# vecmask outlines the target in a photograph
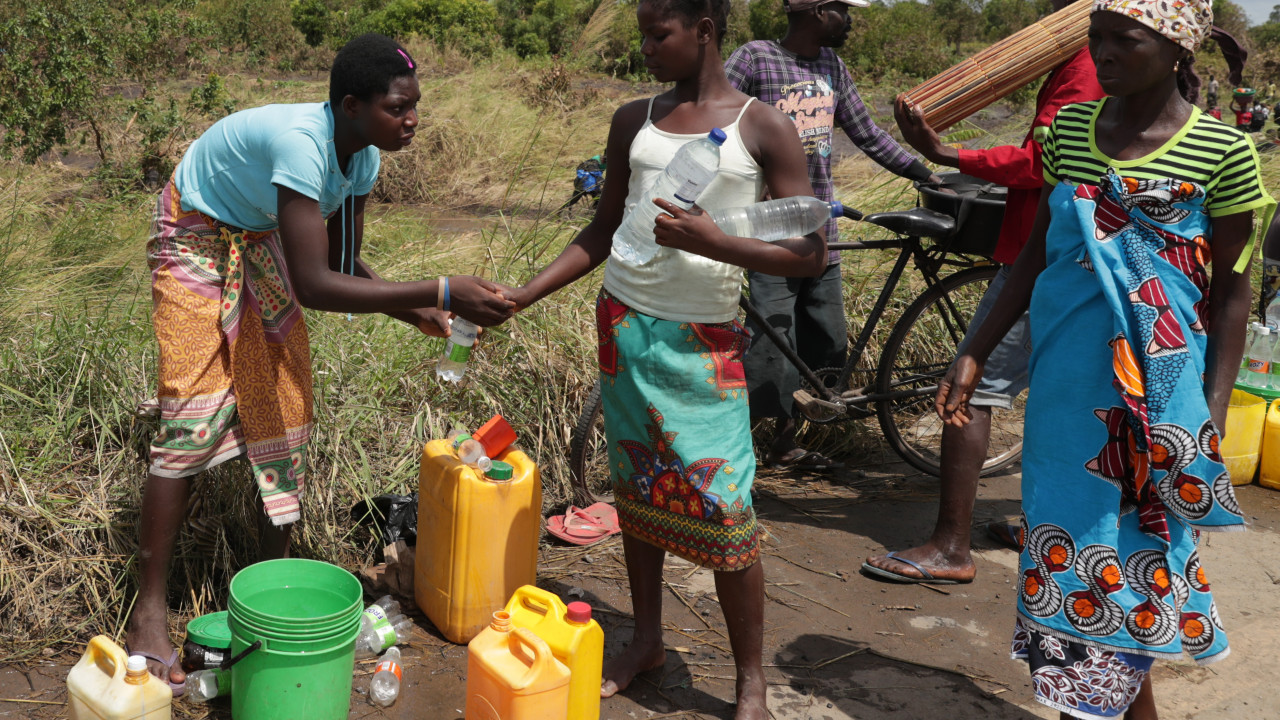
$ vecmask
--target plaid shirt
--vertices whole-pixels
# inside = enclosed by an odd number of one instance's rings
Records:
[[[873,122],[843,62],[831,48],[823,48],[816,59],[804,59],[785,49],[776,41],[760,40],[746,43],[732,52],[725,65],[726,76],[737,89],[777,108],[791,117],[797,128],[808,159],[809,178],[816,198],[828,201],[835,199],[830,167],[834,125],[838,124],[858,147],[876,162],[895,174],[902,175],[916,162],[916,158]],[[828,242],[834,242],[838,237],[836,221],[832,218],[825,227]],[[839,262],[839,252],[832,251],[828,262]]]

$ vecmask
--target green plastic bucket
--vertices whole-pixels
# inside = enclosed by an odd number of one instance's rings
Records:
[[[231,652],[233,656],[259,641],[262,646],[247,655],[232,668],[232,716],[237,720],[346,720],[348,713],[354,664],[355,640],[361,628],[362,587],[352,574],[336,566],[311,560],[285,559],[262,562],[241,570],[231,581],[228,622],[232,636]]]

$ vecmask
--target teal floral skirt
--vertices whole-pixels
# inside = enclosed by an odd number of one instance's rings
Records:
[[[620,523],[623,532],[713,570],[733,571],[748,568],[759,560],[757,523],[749,492],[756,471],[742,359],[750,340],[739,321],[714,324],[669,321],[638,313],[602,289],[596,307],[603,408],[610,465]]]

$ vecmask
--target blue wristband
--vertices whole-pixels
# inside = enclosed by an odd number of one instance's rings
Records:
[[[449,286],[449,279],[444,277],[443,305],[442,309],[446,312],[450,310],[450,302],[451,302]]]

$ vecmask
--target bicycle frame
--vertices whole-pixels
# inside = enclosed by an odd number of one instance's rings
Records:
[[[939,282],[938,269],[944,266],[971,267],[978,263],[947,260],[945,246],[925,247],[919,236],[901,235],[891,239],[829,243],[828,249],[840,251],[870,249],[900,249],[893,267],[853,345],[836,387],[841,389],[847,385],[864,353],[909,262],[913,261],[926,283],[926,291]],[[883,393],[867,392],[851,397],[838,394],[824,384],[744,294],[739,297],[739,304],[761,333],[768,337],[797,369],[804,380],[821,393],[820,402],[842,415],[852,407],[861,407],[875,402],[934,393],[937,385]],[[964,326],[951,328],[951,319],[958,316],[948,298],[950,317],[944,319],[957,344],[967,330]]]

